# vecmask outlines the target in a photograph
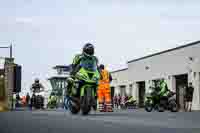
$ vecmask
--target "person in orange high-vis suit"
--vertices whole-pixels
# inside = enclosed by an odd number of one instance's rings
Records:
[[[98,91],[98,95],[99,109],[100,112],[113,112],[112,108],[111,99],[111,94],[110,83],[112,80],[112,78],[110,74],[104,67],[105,66],[101,64],[100,67],[100,71],[101,77],[99,81]]]
[[[26,96],[23,96],[21,100],[24,107],[26,104]]]

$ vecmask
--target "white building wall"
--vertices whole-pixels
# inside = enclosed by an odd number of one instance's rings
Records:
[[[170,90],[175,90],[176,85],[175,84],[175,79],[173,76],[175,75],[188,74],[188,80],[192,82],[194,86],[195,90],[194,91],[193,106],[193,110],[200,110],[200,80],[198,76],[194,77],[193,74],[195,72],[200,72],[200,44],[196,44],[198,45],[193,45],[183,48],[172,51],[158,55],[157,55],[140,60],[134,62],[128,63],[128,72],[127,70],[129,82],[130,81],[135,82],[141,81],[145,81],[146,89],[148,89],[149,85],[148,79],[149,80],[164,78],[167,82]],[[193,61],[190,60],[190,57],[192,57]],[[144,68],[149,67],[149,70]]]
[[[136,100],[138,103],[139,99],[139,88],[137,83],[135,81],[133,84],[133,96]]]
[[[137,62],[128,63],[128,67],[129,79],[133,81],[142,81],[152,79],[157,79],[161,77],[165,78],[166,77],[169,75],[177,75],[185,73],[188,73],[190,68],[191,68],[192,63],[189,59],[189,57],[193,57],[195,61],[196,60],[200,59],[200,43],[199,45],[195,45],[187,47],[169,52],[154,56],[144,59],[136,61]],[[147,65],[149,68],[147,71],[145,68]],[[199,67],[198,70],[200,69]]]
[[[111,86],[126,85],[128,85],[128,69],[126,69],[124,70],[111,73],[113,79],[113,83],[112,81]]]
[[[126,93],[129,93],[129,87],[130,83],[128,79],[128,75],[127,71],[128,73],[127,69],[123,69],[125,70],[122,70],[114,72],[111,73],[113,80],[111,83],[111,86],[114,87],[115,87],[115,95],[121,94],[120,93],[120,86],[124,86],[126,87],[125,89]]]
[[[176,81],[175,77],[170,75],[170,76],[167,77],[169,78],[166,78],[167,83],[168,87],[170,90],[175,92],[176,90]]]
[[[193,97],[192,108],[194,110],[200,110],[200,73],[199,72],[195,74],[197,75],[195,76],[193,81],[194,89]]]

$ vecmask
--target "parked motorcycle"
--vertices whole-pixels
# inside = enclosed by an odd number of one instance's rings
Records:
[[[126,108],[130,109],[128,108],[134,108],[134,110],[137,106],[136,100],[130,102],[129,101],[125,103]]]
[[[167,97],[161,97],[160,102],[160,106],[161,110],[164,110],[162,111],[166,110],[170,110],[172,112],[177,112],[178,111],[178,107],[176,101],[175,94],[177,94],[173,92],[171,91],[170,91]]]
[[[159,112],[163,112],[165,110],[170,110],[172,112],[177,112],[178,110],[177,104],[176,102],[176,98],[174,97],[176,93],[175,93],[171,91],[170,91],[167,97],[163,97],[159,96],[156,92],[152,92],[152,93],[146,95],[145,105],[145,109],[147,112],[151,112],[153,109],[159,111]]]
[[[92,107],[95,111],[97,108],[96,95],[95,93],[98,85],[98,81],[100,77],[99,73],[95,64],[91,64],[87,62],[81,62],[81,69],[77,73],[75,76],[74,87],[77,89],[71,89],[73,90],[71,96],[68,101],[68,105],[69,109],[72,114],[77,114],[81,110],[83,115],[86,115],[91,111]],[[72,96],[77,94],[76,90],[79,90],[80,88],[80,95],[76,96]]]
[[[121,105],[122,110],[123,109],[127,109],[132,108],[130,109],[134,108],[134,109],[137,107],[137,103],[135,99],[132,98],[134,97],[130,97],[124,102],[125,103]]]

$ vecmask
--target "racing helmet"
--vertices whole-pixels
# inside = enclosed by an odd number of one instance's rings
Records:
[[[35,78],[35,83],[39,83],[39,78]]]
[[[106,67],[102,64],[100,64],[99,68],[102,70]]]
[[[86,43],[83,48],[83,54],[90,56],[94,55],[94,48],[93,44],[89,43]]]

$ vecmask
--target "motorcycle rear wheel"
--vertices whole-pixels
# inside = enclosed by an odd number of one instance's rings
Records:
[[[170,104],[170,111],[173,112],[178,112],[178,107],[175,101],[171,101]]]

